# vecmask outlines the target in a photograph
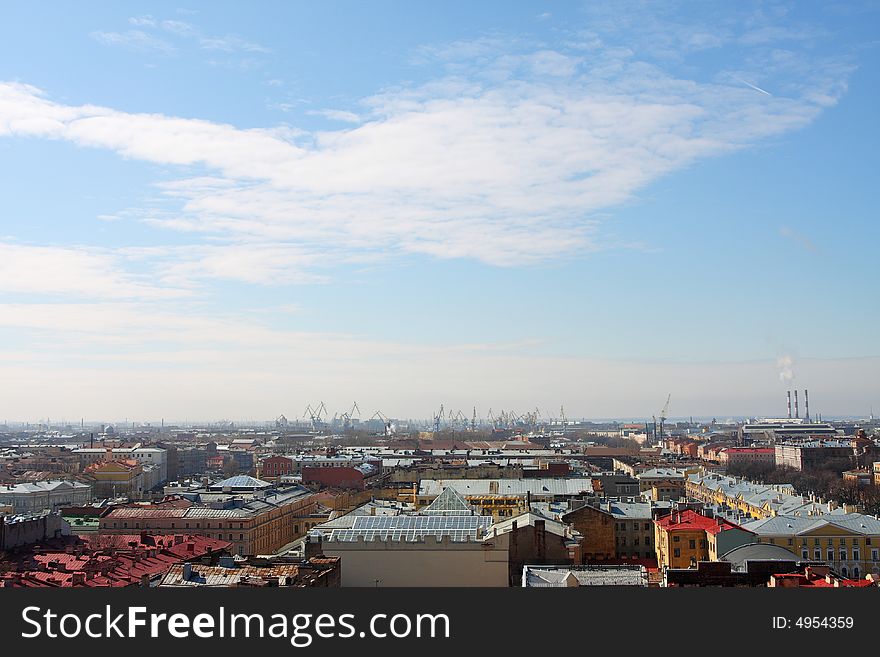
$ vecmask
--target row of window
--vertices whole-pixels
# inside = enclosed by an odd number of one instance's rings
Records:
[[[841,547],[838,553],[839,558],[838,561],[849,561],[847,549]],[[852,561],[861,561],[861,553],[859,547],[852,548]],[[880,550],[875,548],[871,550],[871,561],[877,562],[880,561]],[[821,560],[822,556],[822,548],[816,547],[813,553],[814,560]],[[835,552],[833,548],[828,548],[827,553],[827,561],[834,561]],[[809,551],[805,546],[801,551],[802,559],[809,559]]]

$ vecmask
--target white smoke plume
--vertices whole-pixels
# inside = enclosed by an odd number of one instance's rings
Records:
[[[777,366],[779,370],[779,377],[780,381],[786,384],[790,384],[794,380],[793,363],[793,358],[789,355],[785,355],[777,359]]]

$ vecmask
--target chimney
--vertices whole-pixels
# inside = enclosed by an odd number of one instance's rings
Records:
[[[804,392],[805,418],[808,423],[810,422],[809,403],[808,395],[808,391],[806,388]]]
[[[787,392],[787,403],[788,415],[788,419],[792,418],[791,392],[789,389]]]
[[[795,414],[795,418],[799,418],[798,394],[798,392],[795,388],[794,393],[794,402]]]
[[[83,586],[85,581],[85,573],[80,571],[81,572],[75,572],[72,574],[71,581],[72,586]]]

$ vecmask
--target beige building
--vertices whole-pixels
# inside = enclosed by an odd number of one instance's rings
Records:
[[[507,587],[509,574],[509,533],[484,540],[455,541],[448,535],[440,537],[425,535],[416,540],[393,539],[387,536],[351,541],[332,538],[322,543],[323,555],[330,557],[342,557],[341,587]]]

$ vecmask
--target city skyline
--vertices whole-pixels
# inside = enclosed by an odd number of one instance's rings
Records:
[[[320,399],[341,410],[352,404],[410,418],[430,418],[442,402],[451,408],[565,409],[570,417],[651,417],[672,394],[672,417],[783,416],[785,390],[809,388],[814,414],[866,417],[878,401],[874,249],[880,230],[874,218],[878,159],[876,9],[871,3],[817,6],[778,3],[645,5],[638,3],[444,3],[443,10],[394,2],[314,4],[265,3],[261,12],[231,3],[101,5],[87,2],[46,11],[14,5],[0,30],[0,190],[5,205],[0,230],[0,416],[11,421],[39,418],[274,418]]]

